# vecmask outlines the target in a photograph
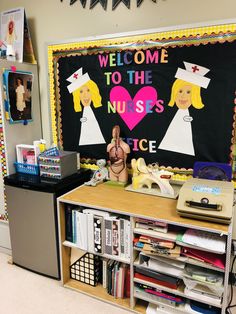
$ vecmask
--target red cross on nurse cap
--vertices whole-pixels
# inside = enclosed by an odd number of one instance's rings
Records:
[[[209,78],[205,77],[205,73],[206,75],[210,70],[204,67],[192,63],[184,62],[185,68],[186,69],[178,68],[176,73],[175,76],[177,78],[185,81],[199,86],[205,88],[207,88],[209,84],[210,80]]]
[[[83,73],[82,72],[82,68],[79,68],[78,70],[74,72],[71,76],[66,79],[67,81],[71,83],[75,81],[80,75],[81,77]]]
[[[76,71],[68,78],[67,79],[71,84],[68,85],[67,88],[69,92],[70,93],[74,92],[77,89],[86,83],[90,80],[88,73],[82,74],[82,68],[80,68]]]

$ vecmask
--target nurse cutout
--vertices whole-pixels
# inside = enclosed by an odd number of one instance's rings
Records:
[[[188,108],[192,105],[196,109],[202,109],[204,105],[201,98],[201,87],[207,88],[210,81],[211,80],[203,75],[209,72],[209,69],[195,64],[184,62],[185,69],[178,68],[175,77],[177,78],[173,84],[171,94],[171,98],[168,105],[172,107],[176,104],[178,109],[167,130],[158,148],[169,151],[195,156],[195,152],[193,144],[191,123],[193,119],[189,114]]]
[[[82,68],[80,68],[67,79],[71,84],[67,86],[69,93],[73,93],[74,108],[76,112],[81,112],[83,109],[82,118],[80,119],[81,125],[81,129],[79,141],[79,146],[85,145],[98,144],[105,144],[105,141],[96,118],[93,111],[91,107],[93,105],[94,109],[102,106],[100,93],[97,84],[93,81],[89,77],[88,73],[82,74]]]

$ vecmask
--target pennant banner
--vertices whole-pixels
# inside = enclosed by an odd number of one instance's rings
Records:
[[[130,9],[130,5],[131,1],[129,0],[112,0],[112,10],[116,9],[116,8],[121,2],[129,9]],[[90,3],[90,7],[88,8],[93,9],[96,5],[96,4],[100,3],[105,11],[107,8],[107,0],[91,0]],[[80,2],[83,8],[85,8],[87,0],[80,0]],[[137,7],[141,6],[144,0],[137,0]],[[73,4],[78,1],[76,0],[70,0],[70,5],[74,5]],[[158,1],[156,0],[151,0],[151,1],[156,3]],[[63,0],[59,0],[62,2],[63,2]]]

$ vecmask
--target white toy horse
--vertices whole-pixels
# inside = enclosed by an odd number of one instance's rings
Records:
[[[140,159],[132,159],[131,161],[131,165],[133,170],[132,185],[133,189],[140,189],[144,187],[145,186],[149,189],[151,189],[153,183],[156,183],[160,189],[162,195],[163,194],[167,194],[173,196],[175,192],[174,191],[173,187],[171,186],[169,182],[173,174],[174,173],[164,170],[159,170],[159,168],[154,166],[150,165],[147,166],[143,158],[138,158]]]

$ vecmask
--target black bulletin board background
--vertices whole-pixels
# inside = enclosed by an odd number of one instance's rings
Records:
[[[56,99],[56,117],[58,144],[62,149],[80,152],[81,161],[88,160],[92,163],[101,158],[108,159],[106,146],[110,143],[113,125],[119,124],[121,131],[121,137],[130,144],[131,152],[128,159],[143,157],[147,163],[158,162],[160,166],[185,169],[192,169],[195,161],[208,161],[234,164],[234,121],[236,78],[236,48],[235,33],[231,33],[232,37],[225,35],[230,41],[222,40],[222,33],[213,41],[207,41],[205,37],[202,39],[198,36],[196,45],[190,45],[185,37],[182,44],[151,44],[134,42],[126,47],[118,44],[111,48],[93,46],[84,48],[82,44],[71,50],[55,50],[52,56],[55,82],[54,83]],[[159,149],[158,146],[163,138],[168,127],[178,109],[176,105],[172,107],[168,106],[170,98],[172,85],[176,79],[175,75],[178,68],[185,69],[183,61],[209,68],[209,72],[205,76],[211,80],[207,89],[201,88],[201,97],[204,105],[204,109],[196,109],[192,106],[188,108],[193,121],[191,123],[195,156]],[[82,112],[75,112],[72,94],[69,93],[67,87],[69,83],[66,79],[82,66],[84,73],[88,72],[90,77],[98,86],[102,99],[102,106],[93,110],[105,140],[107,144],[88,145],[78,146],[81,127]],[[155,112],[149,113],[131,130],[117,113],[108,113],[108,105],[111,89],[118,85],[113,83],[107,84],[105,72],[114,72],[119,71],[122,77],[122,82],[117,86],[123,86],[129,93],[132,99],[142,87],[151,86],[157,91],[158,99],[163,100],[163,112],[159,113]],[[157,50],[166,49],[168,63],[137,64],[134,62],[128,65],[100,67],[98,55],[120,54],[121,61],[125,52],[130,51],[132,55],[141,50],[145,53],[147,49],[153,52]],[[138,71],[152,71],[152,84],[129,84],[127,72],[131,70]],[[143,143],[144,151],[138,146],[141,139],[144,139]],[[152,151],[147,147],[152,140]],[[137,139],[136,145],[132,139]]]

